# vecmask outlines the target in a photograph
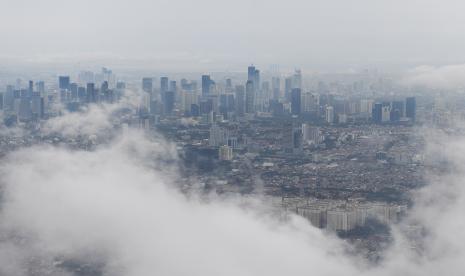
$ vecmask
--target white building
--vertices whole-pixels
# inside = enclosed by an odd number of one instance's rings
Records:
[[[389,106],[383,106],[382,109],[382,116],[381,121],[384,122],[389,122],[390,120],[391,107]]]
[[[327,106],[326,108],[325,119],[327,123],[332,124],[334,121],[334,108],[331,106]]]
[[[229,161],[233,159],[233,149],[230,147],[226,145],[219,147],[219,159],[223,161]]]

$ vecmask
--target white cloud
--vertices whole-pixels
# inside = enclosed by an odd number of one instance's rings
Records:
[[[457,65],[450,65],[438,67],[430,66],[421,66],[414,69],[407,73],[403,81],[406,84],[416,86],[420,86],[433,88],[438,89],[446,89],[461,88],[465,87],[465,64],[459,64]]]
[[[77,259],[82,262],[96,263],[103,262],[106,275],[367,275],[461,275],[464,269],[465,245],[463,210],[465,209],[463,181],[465,174],[464,159],[465,139],[457,139],[439,146],[456,168],[451,174],[441,178],[419,192],[411,216],[406,222],[415,221],[426,229],[427,236],[423,241],[424,250],[419,256],[406,240],[403,231],[407,224],[395,229],[395,242],[381,263],[374,267],[367,266],[361,259],[346,254],[346,243],[313,227],[303,219],[296,217],[285,223],[269,215],[256,205],[252,208],[239,207],[235,200],[212,199],[208,204],[195,197],[188,199],[174,188],[178,172],[162,160],[176,158],[174,148],[160,139],[149,139],[142,133],[133,130],[129,134],[91,152],[70,150],[51,147],[30,147],[10,154],[0,165],[3,187],[2,210],[0,220],[0,275],[28,275],[27,267],[32,267],[43,274],[64,275],[52,263],[65,259]],[[95,110],[80,117],[62,118],[58,130],[67,129],[67,122],[74,124],[96,123],[93,127],[100,127],[105,115],[89,121],[85,118]]]

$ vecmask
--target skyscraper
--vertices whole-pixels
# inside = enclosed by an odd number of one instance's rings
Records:
[[[395,112],[396,111],[398,111],[400,117],[404,117],[404,102],[402,101],[393,101],[391,104],[391,110]]]
[[[169,115],[173,112],[174,108],[175,98],[175,92],[173,91],[168,91],[164,92],[165,96],[164,97],[163,106],[165,115]]]
[[[275,100],[279,100],[280,96],[280,78],[278,77],[274,77],[273,76],[271,85],[272,87],[273,99]]]
[[[259,90],[260,86],[260,71],[255,68],[256,67],[252,65],[248,67],[248,81],[252,81],[253,83],[253,88],[256,93]]]
[[[63,90],[68,89],[69,89],[70,81],[70,77],[68,76],[59,76],[59,88]]]
[[[243,116],[245,112],[245,87],[242,85],[238,85],[235,87],[236,93],[236,99],[235,104],[236,102],[236,108],[235,108],[237,116]]]
[[[409,97],[407,98],[406,99],[406,117],[410,118],[413,121],[415,121],[416,117],[416,101],[415,97]]]
[[[255,76],[255,72],[256,70],[254,66],[252,65],[248,67],[248,79],[246,80],[250,81],[254,81]]]
[[[255,96],[254,85],[253,81],[248,80],[246,84],[246,98],[245,113],[253,113],[255,112],[254,107],[254,100]]]
[[[295,72],[292,79],[292,88],[297,88],[301,89],[302,87],[302,79],[301,70],[295,70]]]
[[[202,75],[202,96],[208,96],[210,93],[211,79],[209,75]]]
[[[95,84],[93,83],[87,83],[86,94],[87,92],[87,102],[89,103],[93,103],[97,102],[97,91],[95,91]]]
[[[301,113],[301,89],[299,88],[293,88],[291,94],[291,111],[292,115],[300,115]]]
[[[327,123],[331,124],[334,123],[334,108],[331,106],[327,106],[326,109],[325,118]]]
[[[169,81],[168,77],[161,77],[160,80],[160,91],[162,95],[167,91],[169,90]]]
[[[383,105],[380,103],[375,103],[372,112],[372,118],[373,122],[378,124],[382,122],[382,109]]]
[[[290,78],[286,78],[285,81],[285,96],[286,100],[290,101],[291,99],[292,83],[292,79]]]
[[[144,91],[148,93],[152,93],[153,89],[153,79],[151,78],[146,77],[142,79],[142,87],[143,91]]]

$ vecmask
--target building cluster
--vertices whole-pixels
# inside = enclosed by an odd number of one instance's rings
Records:
[[[428,158],[421,154],[424,142],[413,134],[413,127],[425,119],[424,105],[419,104],[422,116],[418,116],[417,99],[404,91],[397,93],[391,82],[374,77],[368,80],[344,79],[348,76],[337,76],[340,81],[317,79],[306,82],[299,69],[286,76],[275,73],[263,73],[254,66],[249,66],[246,73],[220,79],[206,74],[197,80],[179,79],[163,76],[158,79],[152,77],[136,78],[124,81],[118,80],[111,70],[104,68],[98,73],[87,71],[79,73],[76,77],[56,76],[52,82],[30,81],[25,89],[21,83],[7,86],[0,99],[6,125],[39,122],[53,116],[60,116],[62,110],[77,112],[87,105],[118,102],[128,90],[137,90],[138,102],[123,112],[114,112],[120,125],[114,127],[123,129],[127,124],[163,134],[168,140],[177,143],[183,166],[181,172],[187,186],[192,185],[191,176],[195,175],[204,190],[215,190],[219,193],[235,193],[248,194],[258,192],[278,198],[294,198],[292,203],[282,203],[287,208],[292,205],[294,211],[307,218],[317,227],[347,231],[363,226],[367,219],[374,217],[383,222],[396,221],[402,212],[410,190],[423,184],[423,175]],[[5,140],[5,148],[11,141],[25,143],[64,143],[76,148],[89,150],[99,142],[100,137],[47,137],[39,135],[31,140]]]
[[[340,90],[333,87],[328,87],[321,83],[316,88],[310,89],[304,87],[301,70],[296,70],[294,74],[284,78],[278,75],[273,75],[266,80],[262,81],[261,72],[253,65],[248,67],[247,78],[235,85],[230,77],[220,82],[215,82],[210,75],[202,75],[199,88],[196,80],[181,79],[179,87],[176,80],[170,80],[166,77],[161,77],[159,85],[155,88],[155,79],[148,77],[142,78],[142,88],[145,93],[146,100],[143,107],[147,112],[143,115],[155,117],[154,121],[167,116],[190,117],[197,118],[203,122],[210,123],[226,120],[233,121],[252,119],[258,116],[268,116],[279,118],[292,116],[320,123],[333,124],[344,124],[360,122],[368,122],[397,124],[402,123],[406,124],[415,122],[416,106],[415,97],[409,97],[404,101],[397,100],[387,101],[368,97],[364,95],[344,95]],[[351,91],[357,88],[350,87]]]
[[[114,103],[124,94],[125,86],[125,82],[115,82],[116,78],[110,69],[102,68],[101,73],[95,74],[92,72],[81,72],[77,80],[74,83],[69,76],[58,76],[58,83],[51,83],[48,87],[44,81],[37,81],[29,80],[26,88],[21,84],[21,80],[18,79],[15,85],[7,85],[5,91],[0,94],[0,107],[3,111],[5,123],[7,126],[15,125],[20,122],[25,123],[37,122],[51,116],[55,116],[59,115],[61,108],[71,111],[78,111],[82,106],[95,103]]]
[[[407,206],[404,205],[374,202],[345,201],[337,200],[324,200],[313,198],[289,198],[283,197],[281,204],[285,210],[292,211],[306,218],[315,226],[319,228],[325,228],[336,231],[350,231],[355,229],[364,227],[366,223],[369,219],[374,219],[383,224],[397,223],[407,211]]]

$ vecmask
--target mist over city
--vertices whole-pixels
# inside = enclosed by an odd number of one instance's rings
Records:
[[[0,275],[138,276],[143,275],[409,275],[413,276],[460,275],[465,274],[465,219],[461,212],[465,209],[465,20],[462,1],[373,1],[311,0],[307,1],[137,0],[60,1],[0,0],[0,251]]]

